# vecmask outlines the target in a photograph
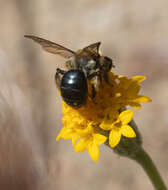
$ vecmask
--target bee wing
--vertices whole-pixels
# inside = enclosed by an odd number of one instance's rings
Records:
[[[99,49],[101,42],[97,42],[92,44],[91,44],[83,49],[84,50],[91,52],[95,54],[99,54]]]
[[[36,42],[40,44],[44,50],[50,53],[57,54],[63,57],[68,59],[69,58],[70,58],[75,55],[75,54],[76,53],[71,50],[60,45],[50,41],[36,36],[30,35],[25,35],[24,37],[31,39]]]

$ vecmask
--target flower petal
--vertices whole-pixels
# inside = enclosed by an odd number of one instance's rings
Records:
[[[120,130],[112,129],[109,136],[109,145],[113,148],[117,145],[119,144],[121,138],[121,134]]]
[[[76,141],[80,138],[78,134],[73,134],[72,141],[73,148],[75,145]]]
[[[73,134],[73,130],[71,128],[67,128],[65,127],[63,128],[62,128],[60,132],[56,138],[56,141],[60,140],[60,138],[67,139],[71,139]]]
[[[133,101],[138,103],[145,102],[151,102],[152,100],[152,99],[146,96],[138,95],[140,96],[136,96],[138,97],[133,100]]]
[[[75,144],[74,145],[75,152],[79,152],[77,153],[85,151],[87,149],[88,143],[87,139],[83,138],[84,139],[81,139]]]
[[[62,135],[65,129],[63,127],[57,136],[56,139],[56,141],[59,141],[62,137]]]
[[[98,145],[95,145],[97,144],[93,142],[89,144],[88,149],[89,154],[93,161],[97,162],[99,158],[99,153],[100,153]]]
[[[138,103],[134,102],[128,102],[128,106],[129,105],[137,110],[139,110],[141,107],[142,106]]]
[[[108,138],[103,135],[99,134],[94,134],[94,142],[98,145],[104,144],[107,139]]]
[[[62,133],[62,138],[66,140],[69,139],[71,139],[75,133],[73,129],[69,128],[71,129],[67,128],[65,128],[63,135]]]
[[[122,125],[125,125],[129,123],[133,118],[133,111],[131,110],[127,110],[123,111],[119,116],[120,121],[121,119]]]
[[[137,84],[134,80],[129,86],[125,92],[125,94],[126,94],[128,99],[132,98],[130,99],[132,99],[137,96],[138,92],[139,94],[140,88],[141,88],[139,84]]]
[[[132,80],[137,81],[139,83],[143,82],[142,81],[146,80],[146,77],[144,76],[136,76],[132,77]]]
[[[136,136],[136,134],[132,128],[128,125],[123,125],[121,128],[121,134],[126,137],[131,138],[137,137]]]
[[[77,134],[81,136],[82,137],[84,137],[88,135],[89,134],[95,133],[94,132],[93,126],[89,123],[89,124],[84,127],[86,128],[83,128],[79,129],[81,128],[76,128],[76,130]]]

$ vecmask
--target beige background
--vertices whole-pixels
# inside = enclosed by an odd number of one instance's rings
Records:
[[[61,128],[61,110],[60,99],[57,95],[54,81],[55,69],[66,61],[57,56],[45,52],[37,45],[31,41],[24,38],[24,34],[34,34],[61,44],[74,50],[81,48],[93,42],[102,41],[101,50],[105,55],[112,57],[116,66],[114,72],[128,76],[145,75],[148,79],[144,82],[142,92],[153,99],[153,103],[143,104],[141,111],[135,111],[135,119],[143,136],[144,146],[157,165],[167,185],[168,183],[168,70],[168,0],[162,0],[140,0],[91,0],[24,0],[0,0],[0,114],[0,189],[49,190],[97,190],[101,189],[106,190],[134,190],[153,190],[152,186],[144,171],[133,161],[118,156],[104,146],[101,147],[100,161],[94,164],[89,158],[88,153],[76,154],[73,150],[71,143],[67,141],[56,142],[55,138]]]

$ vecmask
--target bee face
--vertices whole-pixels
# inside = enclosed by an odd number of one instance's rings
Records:
[[[92,57],[88,55],[89,56],[77,55],[75,58],[75,60],[76,68],[84,71],[85,73],[85,70],[88,74],[86,75],[90,74],[88,72],[92,70],[96,70],[97,63],[98,61]]]
[[[78,106],[82,105],[85,101],[86,100],[82,100],[81,103],[78,98],[72,99],[67,99],[67,97],[71,98],[72,94],[71,93],[77,90],[77,91],[81,91],[82,87],[78,85],[80,80],[80,85],[86,83],[87,79],[91,81],[93,89],[94,92],[99,90],[99,86],[101,85],[101,81],[102,75],[107,83],[108,83],[108,73],[111,69],[113,66],[112,60],[108,57],[104,56],[101,56],[99,52],[100,42],[95,43],[75,52],[65,47],[55,43],[36,36],[29,35],[25,35],[25,37],[29,38],[41,45],[44,50],[50,53],[57,54],[69,60],[65,62],[65,63],[67,70],[67,71],[62,70],[58,68],[55,76],[56,82],[56,83],[61,90],[63,98],[67,104],[71,105],[73,108],[73,105],[78,105]],[[64,89],[69,85],[70,79],[67,77],[74,77],[74,75],[77,79],[73,81],[73,84],[68,91],[69,92],[64,93]],[[85,78],[82,83],[81,78],[82,74],[81,75],[81,71],[85,77]],[[81,92],[81,94],[87,94],[87,89],[86,87],[85,92]],[[62,78],[64,79],[64,83],[62,82]],[[93,99],[95,95],[92,95]],[[66,93],[66,98],[65,96]]]

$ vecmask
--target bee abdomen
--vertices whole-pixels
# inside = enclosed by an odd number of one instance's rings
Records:
[[[79,70],[70,70],[64,74],[62,78],[60,87],[61,93],[61,95],[63,99],[69,106],[78,108],[79,107],[86,103],[87,99],[88,92],[87,81],[85,76],[83,72]]]

